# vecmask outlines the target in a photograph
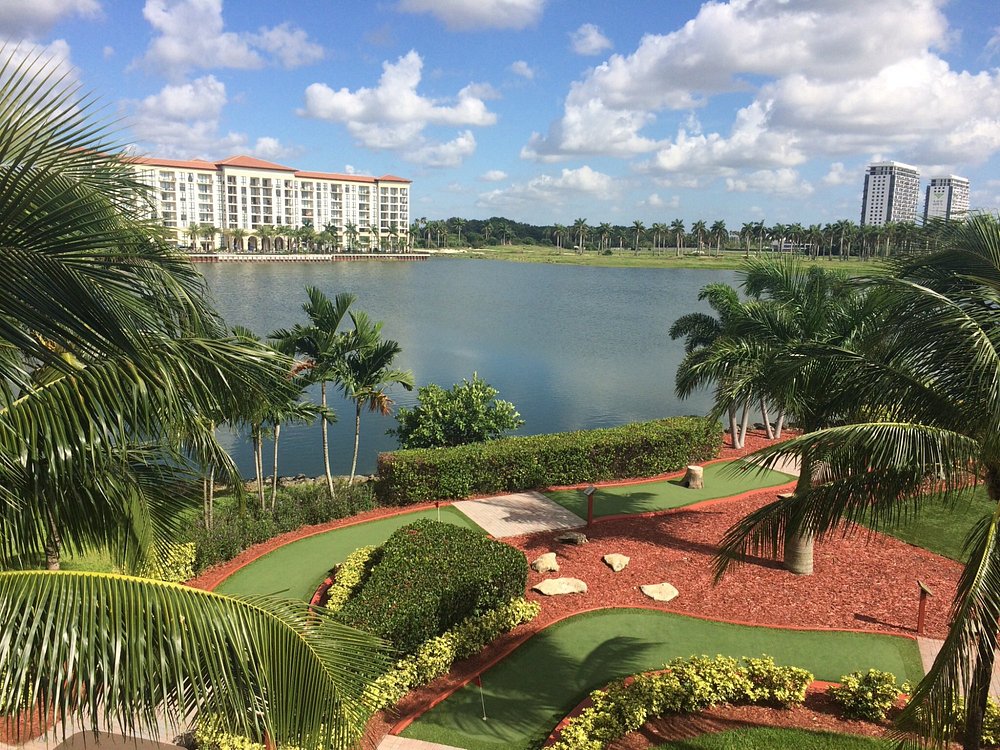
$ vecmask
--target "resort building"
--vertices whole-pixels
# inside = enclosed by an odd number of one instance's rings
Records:
[[[346,251],[398,251],[409,247],[410,180],[390,175],[376,177],[320,172],[308,172],[247,156],[236,156],[216,162],[135,157],[130,159],[140,180],[152,188],[152,217],[159,220],[179,247],[202,251],[219,248],[230,251],[259,252],[307,252],[319,246]]]
[[[954,175],[932,178],[926,190],[925,203],[923,218],[925,222],[931,219],[955,220],[960,221],[966,217],[969,207],[970,184],[967,178]]]
[[[912,222],[916,220],[919,195],[919,172],[916,167],[893,161],[872,163],[866,170],[862,204],[861,226],[882,226],[891,222]]]

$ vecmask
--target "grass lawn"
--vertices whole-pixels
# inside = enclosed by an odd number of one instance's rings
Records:
[[[381,544],[397,529],[421,518],[436,518],[436,509],[430,509],[372,521],[322,533],[287,544],[271,552],[237,571],[218,586],[215,591],[226,594],[249,595],[275,595],[303,600],[308,600],[333,566],[340,562],[356,549],[363,546]],[[480,531],[466,516],[450,507],[441,507],[440,512],[441,521]]]
[[[964,562],[966,558],[962,551],[964,541],[968,533],[977,521],[995,510],[995,504],[990,501],[985,488],[977,488],[967,497],[962,498],[953,506],[941,502],[925,503],[918,516],[897,527],[884,530],[887,534],[954,560]]]
[[[704,735],[691,739],[672,742],[658,746],[658,750],[775,750],[789,748],[800,750],[884,750],[888,745],[883,741],[872,738],[826,732],[815,732],[802,730],[763,728],[748,728]]]
[[[576,616],[543,630],[483,676],[483,687],[488,720],[483,721],[479,690],[474,683],[460,690],[405,729],[404,736],[472,750],[516,749],[531,747],[547,734],[588,692],[619,677],[661,667],[669,659],[700,654],[738,656],[772,655],[779,664],[801,666],[813,672],[818,679],[836,680],[853,670],[875,668],[892,672],[900,679],[918,680],[923,673],[916,643],[910,639],[876,634],[768,629],[716,623],[665,612],[629,609],[610,609]]]
[[[631,514],[682,507],[706,500],[730,496],[746,491],[780,485],[792,481],[795,477],[775,471],[759,473],[754,468],[745,473],[733,473],[733,461],[708,465],[704,469],[705,488],[700,490],[687,489],[681,485],[682,478],[614,487],[598,488],[594,494],[594,516],[599,517],[618,514]],[[584,519],[587,517],[587,502],[582,490],[565,490],[545,493],[547,497]]]
[[[599,254],[591,249],[581,255],[569,248],[558,248],[547,245],[510,245],[506,246],[490,246],[468,250],[465,254],[447,256],[523,262],[613,267],[660,268],[687,268],[729,270],[739,269],[745,257],[743,250],[725,250],[722,257],[687,255],[677,258],[673,248],[666,248],[652,256],[649,248],[643,248],[637,255],[630,249],[613,248],[613,254],[608,256]],[[831,261],[825,257],[816,261],[826,267],[841,269],[853,275],[884,272],[885,266],[881,261],[861,261],[855,258],[844,261],[835,258]],[[694,248],[687,248],[684,252],[691,252]],[[750,257],[757,257],[754,250]],[[805,256],[801,256],[804,261],[809,261]]]

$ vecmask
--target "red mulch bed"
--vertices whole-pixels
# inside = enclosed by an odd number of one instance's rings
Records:
[[[508,649],[557,620],[584,610],[605,607],[641,607],[750,624],[856,630],[915,635],[918,578],[935,592],[926,612],[925,635],[938,638],[945,636],[949,610],[962,565],[893,538],[861,531],[815,544],[813,576],[794,576],[774,561],[760,560],[733,570],[717,585],[712,584],[711,562],[721,535],[737,520],[776,497],[774,488],[754,492],[742,499],[686,509],[651,518],[616,520],[598,523],[585,532],[590,541],[579,548],[554,542],[555,533],[542,533],[503,540],[523,550],[530,561],[547,551],[557,551],[561,576],[581,578],[589,585],[588,594],[547,598],[530,591],[530,587],[547,576],[530,571],[527,598],[543,602],[539,617],[499,639],[477,656],[456,665],[450,674],[410,693],[391,714],[378,714],[369,724],[365,742],[373,747],[398,719],[423,709],[442,693],[464,683]],[[747,711],[752,720],[779,726],[796,715],[807,717],[808,726],[826,728],[808,706],[786,714],[759,708],[720,708],[718,719],[709,714],[663,719],[664,727],[686,722],[722,725]],[[639,585],[669,581],[679,589],[680,596],[667,604],[655,603],[640,593]],[[722,458],[736,458],[770,443],[762,433],[752,433],[743,450],[723,449]],[[622,553],[632,558],[628,567],[615,575],[600,559],[607,553]],[[836,732],[853,730],[833,716]]]
[[[47,716],[43,716],[39,707],[31,710],[26,710],[14,716],[0,716],[0,744],[12,745],[24,743],[42,736],[55,724],[54,714],[51,710]]]

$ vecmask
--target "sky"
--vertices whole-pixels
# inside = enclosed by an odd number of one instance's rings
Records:
[[[822,223],[859,218],[864,170],[870,161],[897,160],[918,166],[924,186],[930,176],[958,174],[971,179],[973,209],[1000,211],[1000,0],[428,0],[0,0],[0,34],[8,54],[38,54],[54,60],[124,128],[121,139],[146,156],[218,160],[244,153],[304,170],[399,175],[412,179],[411,219],[506,217],[537,224],[662,222],[724,219],[733,228],[746,221]]]

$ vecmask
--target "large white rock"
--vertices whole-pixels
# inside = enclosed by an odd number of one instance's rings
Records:
[[[536,591],[547,596],[583,593],[588,591],[587,585],[584,581],[574,578],[557,578],[543,580],[531,588]]]
[[[602,559],[614,572],[619,572],[625,568],[630,562],[630,557],[615,553],[605,555]]]
[[[540,556],[531,563],[531,568],[537,572],[543,573],[550,572],[558,572],[560,568],[556,558],[556,552],[549,552]]]
[[[680,594],[674,586],[666,582],[657,584],[645,585],[639,586],[642,593],[655,601],[666,602],[675,598]]]

